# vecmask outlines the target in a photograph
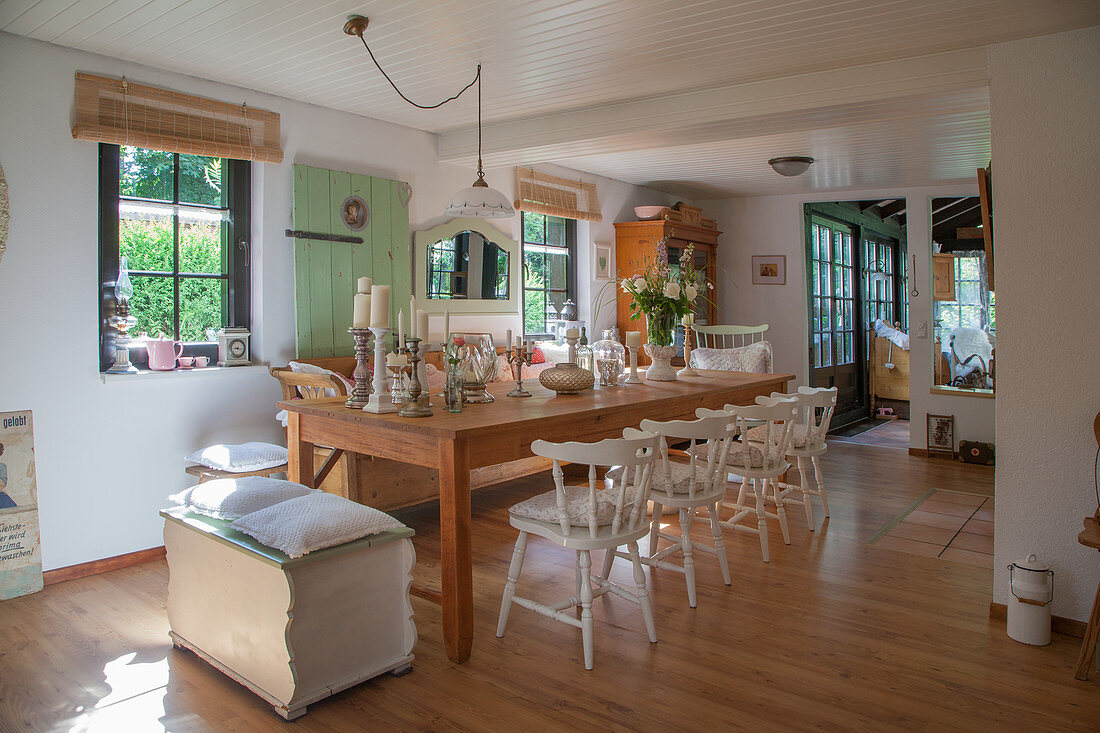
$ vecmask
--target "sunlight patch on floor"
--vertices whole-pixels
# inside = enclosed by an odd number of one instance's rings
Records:
[[[70,732],[88,733],[127,731],[161,731],[166,730],[161,722],[165,715],[164,702],[169,675],[169,667],[167,657],[150,663],[135,662],[137,651],[120,656],[104,665],[105,684],[110,688],[111,692],[98,701],[93,709],[84,711],[71,725]]]

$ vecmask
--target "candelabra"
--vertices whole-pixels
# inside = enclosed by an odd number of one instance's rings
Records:
[[[422,388],[421,377],[421,356],[420,352],[422,348],[426,351],[426,347],[421,347],[421,339],[409,336],[406,340],[406,351],[410,354],[411,368],[411,385],[409,391],[410,400],[399,410],[398,414],[403,417],[425,417],[433,415],[426,393]]]
[[[691,337],[692,331],[691,324],[687,323],[684,329],[684,352],[685,366],[677,372],[677,376],[682,377],[689,377],[698,376],[697,372],[691,368],[690,364],[691,348]]]
[[[514,389],[507,393],[507,396],[523,398],[532,396],[531,393],[524,389],[522,383],[522,370],[524,365],[530,366],[534,351],[525,345],[515,351],[509,343],[507,350],[507,360],[511,367],[516,381],[516,385]]]
[[[633,347],[627,346],[626,348],[629,353],[630,368],[628,376],[623,380],[625,384],[639,384],[643,382],[638,375],[638,351],[640,347],[637,346]]]
[[[370,348],[369,350],[370,329],[353,327],[348,329],[354,340],[356,366],[353,373],[354,385],[352,392],[345,404],[347,408],[362,409],[367,405],[371,391],[369,363]]]
[[[365,411],[375,413],[387,413],[396,412],[397,408],[393,402],[384,366],[386,362],[386,335],[391,329],[385,327],[381,328],[371,327],[370,331],[374,334],[374,361],[375,367],[372,389],[366,404],[361,408]],[[355,372],[359,371],[358,365]]]

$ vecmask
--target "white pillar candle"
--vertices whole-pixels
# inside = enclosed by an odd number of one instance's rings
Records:
[[[641,347],[641,335],[640,331],[628,331],[626,334],[626,346],[633,348]]]
[[[386,285],[372,285],[370,292],[370,326],[373,328],[389,328],[390,322],[389,318],[390,302],[390,286]]]
[[[443,343],[446,344],[450,343],[450,320],[449,309],[444,309],[443,334]]]
[[[423,341],[428,339],[429,335],[429,317],[427,311],[419,308],[416,312],[416,328],[415,337],[419,338]]]
[[[518,350],[522,352],[524,347],[524,342],[522,336],[517,336],[516,341],[516,346]]]
[[[368,328],[370,324],[371,296],[365,293],[358,293],[354,295],[353,306],[353,328]]]
[[[416,327],[417,326],[416,319],[417,311],[416,309],[415,296],[410,296],[410,322],[409,327],[410,331],[408,335],[411,338],[417,338]]]
[[[565,333],[565,336],[569,338],[579,338],[579,329],[575,328],[568,328]]]
[[[510,348],[512,341],[512,329],[506,329],[505,348]]]
[[[359,278],[358,279],[358,293],[370,294],[373,280],[370,277],[364,276]]]
[[[399,348],[403,348],[405,340],[404,329],[403,314],[403,310],[399,309],[398,314],[398,324]]]

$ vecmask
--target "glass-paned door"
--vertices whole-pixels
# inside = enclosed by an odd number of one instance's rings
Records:
[[[861,388],[863,376],[856,354],[860,343],[857,327],[857,275],[859,271],[852,228],[847,225],[814,216],[811,220],[810,245],[810,349],[812,386],[838,387],[837,416],[842,417],[845,412],[866,412],[866,396]]]
[[[862,280],[864,304],[864,329],[870,329],[878,318],[890,325],[900,321],[896,306],[896,245],[894,241],[866,233],[862,239],[862,251],[864,267],[866,273]],[[869,341],[865,346],[865,354],[869,349]]]

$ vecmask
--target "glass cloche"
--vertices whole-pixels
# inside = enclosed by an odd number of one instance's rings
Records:
[[[603,333],[603,338],[593,344],[591,348],[596,371],[599,377],[601,387],[615,386],[622,384],[625,366],[625,348],[615,337],[617,329],[605,329]]]

